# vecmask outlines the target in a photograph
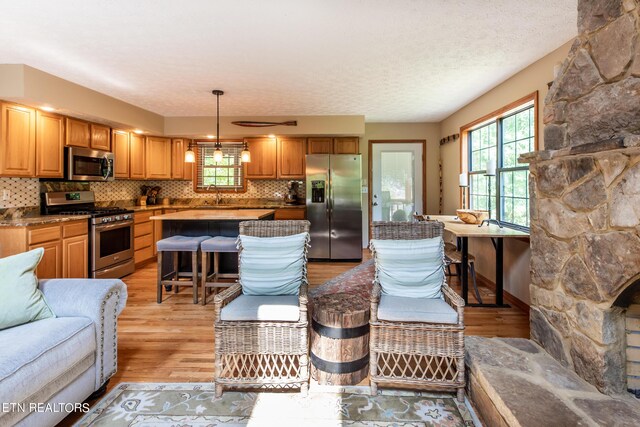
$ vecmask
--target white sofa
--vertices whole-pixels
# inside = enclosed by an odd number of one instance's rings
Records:
[[[0,401],[5,407],[0,407],[0,425],[37,426],[53,426],[67,416],[66,408],[60,404],[81,403],[96,391],[104,392],[104,387],[117,368],[117,318],[124,308],[127,297],[126,285],[118,279],[97,280],[93,279],[52,279],[39,281],[39,286],[56,317],[33,322],[0,331]],[[39,404],[35,411],[33,406]]]

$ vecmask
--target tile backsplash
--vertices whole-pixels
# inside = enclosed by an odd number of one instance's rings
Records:
[[[52,181],[41,182],[37,179],[27,178],[0,178],[0,196],[6,195],[4,190],[8,190],[6,201],[2,196],[0,200],[0,209],[32,207],[40,204],[40,191],[46,191],[47,187],[64,188],[69,190],[78,189],[90,189],[95,192],[96,200],[100,202],[126,200],[133,200],[141,194],[140,188],[144,185],[161,187],[159,197],[168,197],[172,199],[210,198],[215,196],[209,193],[194,193],[191,181],[137,181],[121,180],[110,182],[98,182],[84,183],[80,182],[68,183]],[[222,193],[223,198],[251,199],[256,198],[267,199],[282,198],[287,191],[287,180],[248,180],[246,193]],[[299,197],[304,197],[304,185],[300,185]]]

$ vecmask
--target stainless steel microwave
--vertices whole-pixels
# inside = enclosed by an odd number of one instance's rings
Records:
[[[114,181],[114,154],[110,152],[76,147],[66,147],[65,166],[65,179],[73,181]]]

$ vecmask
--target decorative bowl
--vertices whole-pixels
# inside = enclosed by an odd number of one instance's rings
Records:
[[[459,209],[457,209],[456,213],[459,219],[466,223],[471,224],[480,224],[484,220],[489,219],[489,210]]]

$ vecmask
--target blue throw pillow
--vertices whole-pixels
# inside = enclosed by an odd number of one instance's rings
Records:
[[[442,298],[441,288],[445,280],[444,269],[444,243],[441,237],[427,239],[413,240],[381,240],[375,239],[371,240],[370,247],[374,254],[376,275],[384,294],[400,297],[427,298]]]
[[[241,250],[239,258],[239,280],[244,295],[298,295],[300,287],[306,279],[306,255],[309,236],[307,232],[294,235],[277,237],[259,237],[240,235],[239,242]]]
[[[38,248],[33,250],[0,259],[0,306],[0,330],[30,322],[55,316],[47,304],[42,293],[38,288],[38,280],[35,271],[44,253],[44,249]]]

